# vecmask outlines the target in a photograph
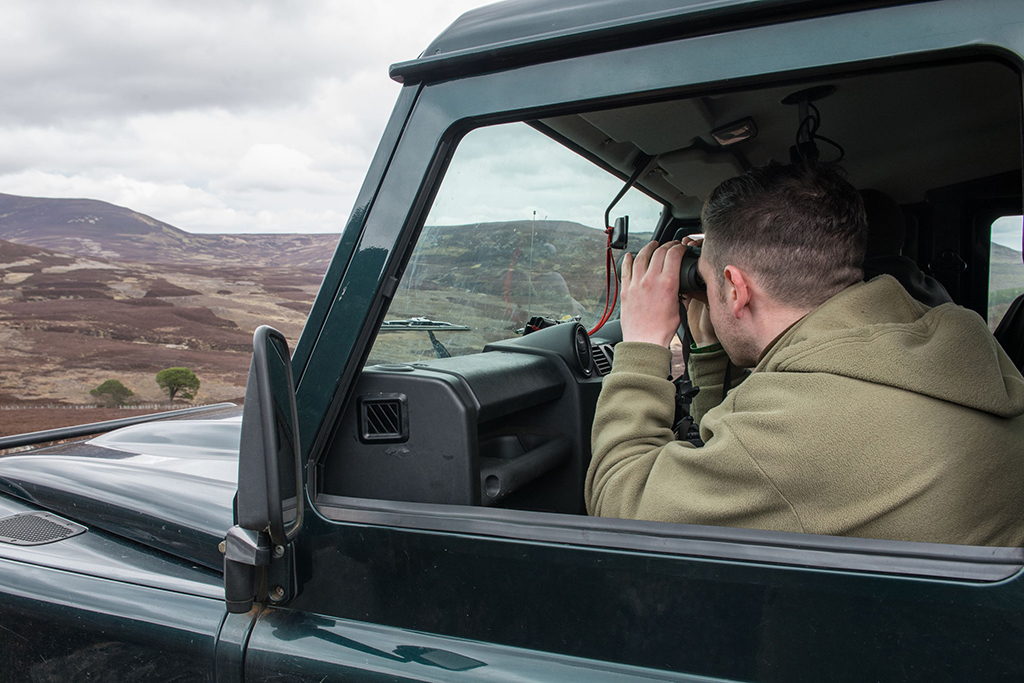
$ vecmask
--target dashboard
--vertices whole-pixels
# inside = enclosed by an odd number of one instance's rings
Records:
[[[321,470],[323,494],[411,502],[503,507],[584,515],[583,484],[590,457],[590,431],[603,376],[610,371],[613,347],[622,337],[617,321],[612,321],[591,338],[578,322],[561,323],[520,337],[488,344],[479,354],[400,364],[383,364],[363,368],[354,395],[337,426]]]

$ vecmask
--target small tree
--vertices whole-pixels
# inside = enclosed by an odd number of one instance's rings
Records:
[[[193,399],[200,386],[200,381],[191,369],[181,367],[175,367],[162,370],[156,376],[156,381],[159,386],[168,393],[170,402],[172,406],[176,395],[187,400]]]
[[[126,404],[130,398],[134,395],[133,391],[129,389],[118,380],[114,379],[108,379],[95,388],[90,391],[90,395],[102,399],[107,406],[120,406]]]

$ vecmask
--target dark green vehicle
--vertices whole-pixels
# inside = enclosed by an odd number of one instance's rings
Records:
[[[1017,0],[856,1],[514,0],[464,14],[416,60],[392,66],[391,76],[404,86],[289,366],[283,340],[264,327],[258,332],[245,409],[219,408],[110,430],[102,425],[4,440],[0,447],[89,434],[90,438],[0,458],[0,678],[13,681],[615,681],[635,678],[680,681],[1024,680],[1024,549],[940,545],[588,518],[582,496],[595,402],[620,333],[614,320],[599,327],[609,297],[605,226],[628,213],[631,251],[648,239],[699,231],[700,203],[717,183],[772,158],[841,158],[855,186],[881,190],[897,202],[907,235],[901,254],[940,282],[954,301],[987,317],[1009,352],[1024,340],[1013,303],[1024,290],[1021,258],[1023,5]]]

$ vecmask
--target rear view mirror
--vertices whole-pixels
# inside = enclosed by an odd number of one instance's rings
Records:
[[[254,332],[254,351],[247,385],[242,425],[237,504],[238,526],[254,531],[266,531],[274,545],[284,546],[293,539],[302,523],[302,482],[297,414],[289,350],[283,334],[268,326],[261,326]]]
[[[616,218],[612,231],[610,243],[610,248],[619,250],[624,249],[628,246],[628,225],[629,215]]]

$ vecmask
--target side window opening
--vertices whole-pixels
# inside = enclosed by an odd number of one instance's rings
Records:
[[[582,511],[557,499],[578,494],[558,485],[580,481],[588,463],[590,418],[600,385],[600,374],[567,387],[558,399],[544,398],[476,421],[464,411],[409,401],[408,412],[426,411],[443,430],[419,443],[362,443],[357,433],[361,396],[399,395],[417,373],[449,372],[470,382],[479,365],[464,366],[462,357],[477,354],[488,344],[519,339],[528,317],[538,314],[556,320],[578,318],[588,328],[601,314],[605,294],[603,212],[623,182],[573,150],[580,149],[625,173],[639,151],[657,157],[656,168],[640,181],[647,193],[631,190],[611,215],[630,215],[630,252],[648,242],[663,209],[680,221],[696,222],[705,197],[722,181],[771,159],[787,161],[798,125],[796,108],[779,104],[792,92],[815,85],[835,85],[833,92],[818,102],[822,132],[842,145],[848,177],[857,189],[879,189],[914,216],[902,252],[924,268],[941,269],[944,254],[962,239],[946,194],[940,206],[934,194],[948,187],[985,187],[990,179],[1021,171],[1020,73],[1000,62],[981,61],[824,78],[814,83],[771,85],[748,91],[710,92],[702,96],[540,119],[548,137],[525,122],[479,128],[466,135],[455,152],[376,341],[336,442],[326,455],[323,494],[415,503],[447,502],[430,496],[430,482],[404,478],[398,486],[384,462],[426,454],[448,429],[442,457],[468,460],[469,487],[486,485],[471,480],[493,444],[503,444],[498,458],[516,458],[531,452],[530,442],[551,426],[540,418],[573,404],[565,415],[583,416],[579,422],[561,421],[557,427],[577,449],[568,461],[523,488],[529,495],[509,498],[501,505],[529,511]],[[1007,306],[1023,289],[1020,216],[1000,218],[993,227],[988,320],[993,329]],[[365,449],[365,465],[356,478],[373,483],[361,490],[336,464]],[[746,119],[754,122],[750,136],[726,145],[714,135],[724,129],[741,130]],[[415,364],[402,374],[377,364]],[[974,197],[966,193],[955,208],[967,211]],[[825,146],[823,156],[832,160],[840,151]],[[900,102],[900,107],[879,107],[879,101]]]
[[[1001,216],[992,223],[989,262],[988,324],[990,329],[994,332],[1015,299],[1024,293],[1024,263],[1021,252],[1022,238],[1022,216],[1018,215]]]

